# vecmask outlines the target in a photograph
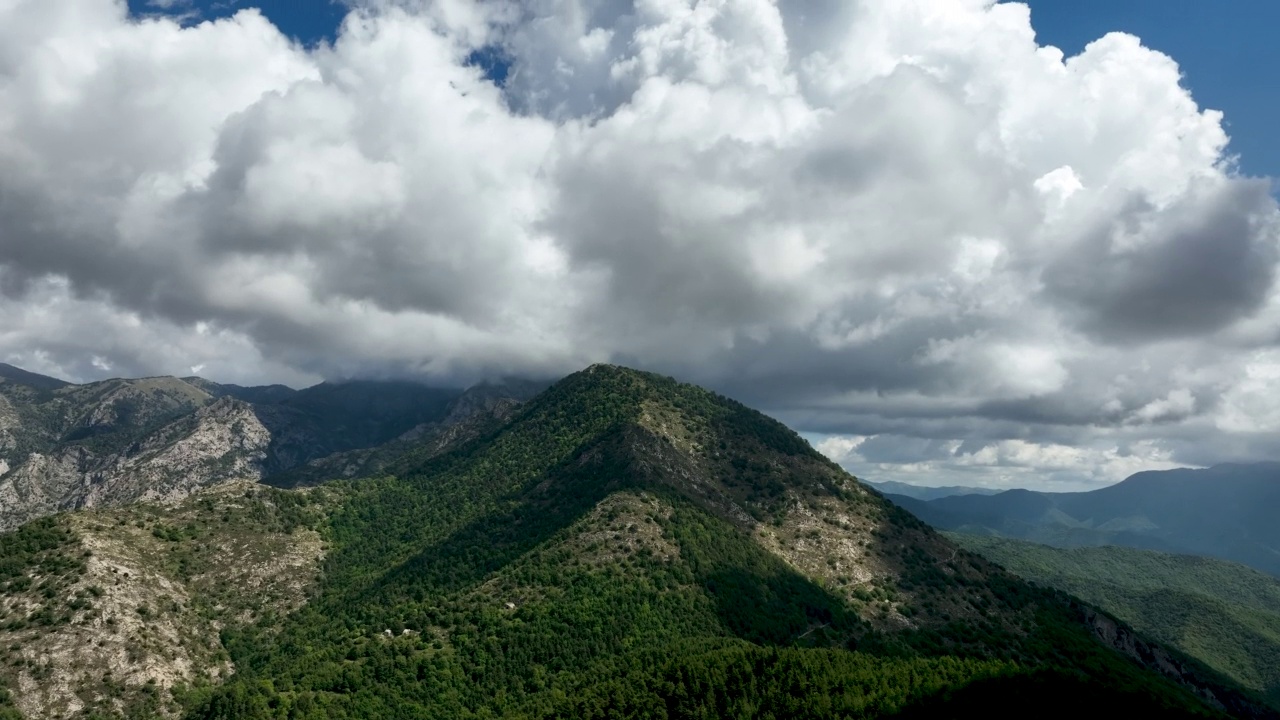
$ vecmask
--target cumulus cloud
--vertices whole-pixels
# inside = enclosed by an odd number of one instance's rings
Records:
[[[704,382],[771,410],[852,463],[886,472],[980,473],[990,481],[1098,483],[1133,469],[1271,456],[1263,435],[1275,425],[1278,211],[1267,182],[1236,172],[1220,113],[1200,108],[1183,86],[1176,62],[1123,33],[1104,36],[1073,58],[1037,43],[1027,7],[988,0],[531,0],[371,0],[353,5],[334,43],[301,48],[254,10],[188,27],[166,17],[133,17],[115,0],[0,0],[0,359],[79,379],[115,374],[180,373],[195,366],[218,380],[307,382],[326,377],[397,374],[454,382],[502,372],[551,376],[601,359],[632,363]],[[500,57],[508,72],[500,85],[475,60]]]

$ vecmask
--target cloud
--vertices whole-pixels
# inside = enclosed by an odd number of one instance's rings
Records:
[[[180,373],[193,367],[221,380],[302,382],[349,375],[419,375],[449,383],[500,373],[555,375],[601,359],[632,363],[702,381],[768,409],[805,431],[854,438],[886,468],[928,461],[931,473],[1024,468],[1004,479],[1099,482],[1126,468],[1273,456],[1258,434],[1274,424],[1268,371],[1280,306],[1275,280],[1280,217],[1266,182],[1237,174],[1220,113],[1197,107],[1173,60],[1120,33],[1103,36],[1074,58],[1037,44],[1026,6],[985,0],[712,0],[371,1],[354,4],[334,43],[302,48],[253,10],[188,27],[162,17],[136,18],[112,0],[7,0],[0,16],[0,359],[79,379],[118,374]],[[501,88],[473,61],[482,54],[510,64]]]
[[[1104,224],[1049,265],[1044,275],[1050,292],[1067,301],[1078,314],[1078,323],[1087,331],[1113,342],[1134,342],[1168,336],[1199,336],[1216,331],[1256,312],[1264,304],[1273,285],[1277,247],[1270,239],[1276,237],[1275,202],[1269,194],[1269,182],[1237,180],[1233,183],[1211,183],[1209,187],[1192,186],[1184,196],[1163,208],[1137,197],[1103,219]]]
[[[860,476],[881,481],[891,480],[930,486],[954,485],[1000,489],[1016,487],[1040,487],[1057,491],[1091,490],[1121,480],[1138,471],[1171,469],[1181,466],[1172,460],[1169,451],[1150,441],[1129,442],[1109,445],[1105,443],[1071,446],[1053,443],[1035,443],[1014,439],[973,445],[955,441],[938,443],[884,436],[871,438],[831,436],[817,440],[815,447]]]

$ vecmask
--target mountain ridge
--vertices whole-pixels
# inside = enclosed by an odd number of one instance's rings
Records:
[[[31,372],[7,363],[0,362],[0,379],[25,385],[40,390],[54,390],[72,384],[63,380]]]
[[[519,382],[481,385],[469,390],[438,388],[402,381],[358,381],[323,383],[299,391],[281,386],[245,387],[219,384],[200,378],[158,377],[108,380],[76,385],[9,367],[0,383],[0,533],[23,522],[61,510],[146,500],[178,501],[196,489],[234,479],[272,480],[298,468],[312,482],[381,470],[395,450],[361,452],[415,434],[433,437],[438,450],[458,441],[481,426],[480,415],[491,419],[508,411],[494,395],[514,406],[532,392]]]
[[[995,495],[1003,490],[968,486],[924,486],[895,481],[878,481],[862,480],[866,484],[884,494],[904,496],[920,500],[929,500],[958,495],[978,494],[983,495]]]
[[[1203,555],[1239,562],[1280,577],[1280,528],[1273,521],[1271,508],[1280,507],[1280,463],[1248,464],[1226,464],[1204,469],[1184,469],[1138,473],[1115,485],[1089,492],[1053,493],[1019,490],[989,496],[965,495],[922,501],[897,495],[890,498],[939,529],[1013,537],[1060,547],[1097,546],[1111,544],[1168,552]]]

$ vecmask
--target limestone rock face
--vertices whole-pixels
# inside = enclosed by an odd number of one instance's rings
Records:
[[[8,688],[14,705],[27,717],[180,717],[181,707],[170,691],[177,685],[221,682],[235,672],[219,631],[247,626],[265,615],[276,617],[300,608],[315,584],[324,546],[318,532],[310,526],[323,510],[322,492],[313,492],[301,505],[309,511],[283,524],[282,507],[297,507],[300,503],[249,481],[231,481],[197,491],[180,503],[163,506],[145,503],[80,511],[42,520],[43,547],[16,582],[10,574],[0,606],[0,684]]]
[[[76,447],[49,454],[33,452],[0,477],[0,531],[10,530],[27,521],[72,506],[63,500],[74,496],[77,489],[85,485],[85,475],[81,467],[89,463],[90,454],[85,449]]]
[[[83,445],[71,445],[46,453],[32,452],[0,476],[0,530],[10,530],[28,520],[62,510],[143,501],[175,504],[196,490],[232,479],[260,480],[271,437],[248,403],[231,398],[221,398],[165,425],[116,451],[99,456]]]
[[[193,416],[172,423],[134,446],[127,453],[113,456],[93,478],[87,493],[78,505],[93,506],[138,500],[165,503],[179,502],[195,490],[230,479],[260,479],[271,435],[258,419],[249,404],[232,398],[222,398],[196,411]]]

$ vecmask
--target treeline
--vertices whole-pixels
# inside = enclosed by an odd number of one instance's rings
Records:
[[[577,718],[585,720],[628,718],[741,718],[800,720],[826,718],[870,718],[890,715],[941,692],[977,680],[1015,675],[1021,670],[1008,664],[950,658],[885,659],[848,651],[761,647],[735,640],[710,640],[675,644],[659,653],[637,654],[629,665],[614,667],[607,677],[573,692],[554,691],[520,700],[499,698],[477,710],[440,703],[433,707],[396,705],[384,695],[356,687],[344,695],[312,691],[280,693],[269,683],[230,686],[208,696],[190,717],[206,720],[244,720],[383,717],[390,718]]]

